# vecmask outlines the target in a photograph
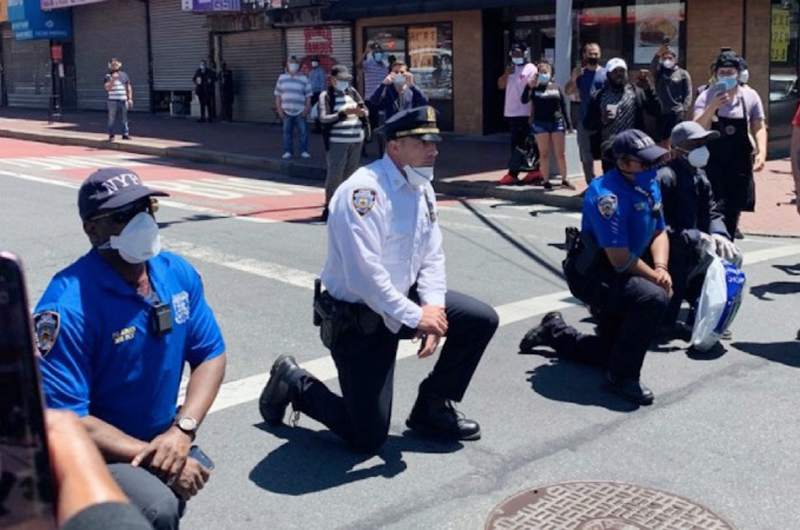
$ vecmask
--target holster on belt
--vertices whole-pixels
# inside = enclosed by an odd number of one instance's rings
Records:
[[[583,233],[575,227],[567,227],[566,232],[566,244],[567,256],[561,264],[571,293],[577,298],[587,304],[592,305],[592,293],[597,291],[598,285],[608,281],[615,273],[605,253],[591,234]]]
[[[350,332],[365,336],[377,333],[383,324],[382,318],[365,304],[344,302],[334,298],[326,291],[325,291],[315,295],[314,302],[315,324],[320,326],[320,336],[323,343],[327,348],[332,350],[339,346],[345,333]]]

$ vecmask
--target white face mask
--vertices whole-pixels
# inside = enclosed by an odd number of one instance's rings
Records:
[[[147,212],[141,212],[133,217],[118,236],[111,236],[108,243],[101,245],[99,249],[111,248],[117,250],[123,260],[132,264],[139,264],[153,258],[159,254],[161,249],[161,244],[158,225],[152,215]]]
[[[433,181],[434,176],[434,169],[432,166],[422,167],[413,167],[409,165],[405,165],[403,169],[406,175],[408,183],[412,186],[422,186]]]
[[[319,65],[320,64],[316,61],[312,61],[311,64],[313,68],[317,68]]]
[[[299,65],[296,63],[289,63],[288,68],[290,72],[297,72],[299,68]]]
[[[739,75],[739,82],[742,84],[747,84],[749,80],[749,71],[747,70],[742,70]]]
[[[340,91],[344,92],[349,86],[349,82],[347,81],[336,81],[336,88]]]
[[[697,148],[690,151],[687,157],[688,162],[695,168],[702,168],[706,166],[709,160],[710,156],[710,152],[706,146],[701,147]]]
[[[405,84],[406,80],[405,75],[401,73],[398,73],[394,75],[393,81],[394,85],[399,86],[401,86]]]
[[[664,60],[662,63],[662,64],[665,68],[670,69],[674,68],[675,64],[676,64],[674,60]]]

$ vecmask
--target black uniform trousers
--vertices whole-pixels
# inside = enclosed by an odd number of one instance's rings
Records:
[[[290,383],[290,395],[294,408],[321,422],[356,451],[370,453],[377,451],[387,439],[391,417],[395,361],[399,340],[412,338],[415,331],[403,326],[397,335],[381,324],[377,333],[364,335],[355,330],[346,331],[341,341],[341,346],[334,349],[332,355],[337,368],[342,397],[334,394],[323,383],[304,371]],[[462,399],[484,351],[498,326],[498,316],[490,306],[464,294],[451,291],[446,293],[446,313],[448,321],[447,339],[432,371],[419,387],[420,395],[458,401]]]
[[[216,119],[215,99],[215,95],[213,90],[209,91],[198,91],[197,94],[200,106],[201,119],[205,120],[207,115],[209,121]]]
[[[676,324],[681,305],[685,299],[691,306],[695,305],[702,291],[702,285],[709,262],[705,264],[705,271],[703,267],[705,252],[701,251],[698,244],[686,240],[678,234],[670,237],[670,247],[669,272],[673,281],[673,296],[670,301],[662,323],[664,327],[674,328]]]
[[[669,301],[669,297],[663,288],[642,277],[625,274],[618,274],[604,282],[593,282],[594,287],[588,287],[591,306],[599,322],[596,335],[584,335],[561,320],[556,320],[552,325],[552,340],[550,344],[559,357],[605,367],[614,376],[621,379],[638,379],[648,346],[657,333]]]

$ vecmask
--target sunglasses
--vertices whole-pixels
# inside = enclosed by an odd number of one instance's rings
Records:
[[[153,215],[159,210],[158,200],[151,198],[145,198],[129,205],[91,218],[90,220],[95,221],[102,219],[108,219],[115,224],[126,224],[138,214],[142,212],[147,212]]]

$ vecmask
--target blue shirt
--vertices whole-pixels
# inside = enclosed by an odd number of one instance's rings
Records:
[[[636,174],[634,184],[627,179],[615,168],[591,183],[584,198],[583,207],[582,231],[593,235],[601,248],[628,248],[633,256],[640,259],[649,247],[655,235],[665,228],[660,187],[656,178],[656,171],[652,170]],[[657,210],[657,215],[652,214]]]
[[[169,428],[173,421],[184,362],[194,367],[224,353],[225,345],[215,318],[204,298],[202,282],[197,272],[183,259],[166,251],[147,262],[151,285],[161,302],[170,304],[172,312],[172,331],[159,338],[152,330],[152,307],[149,301],[137,293],[96,251],[92,250],[53,278],[38,305],[34,316],[41,350],[43,322],[49,321],[52,347],[40,359],[44,393],[49,407],[72,410],[80,416],[93,415],[138,439],[148,441]]]
[[[577,78],[576,82],[579,92],[580,99],[579,116],[580,123],[582,123],[588,114],[589,105],[594,94],[600,90],[604,85],[606,81],[606,69],[602,66],[595,71],[586,68],[581,75]]]

